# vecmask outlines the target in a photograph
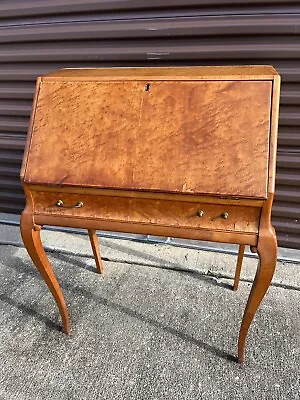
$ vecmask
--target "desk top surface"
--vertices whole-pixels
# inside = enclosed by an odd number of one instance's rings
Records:
[[[267,65],[258,65],[256,66],[204,66],[182,67],[141,67],[87,68],[66,68],[55,71],[45,75],[41,78],[46,81],[49,80],[66,80],[70,81],[75,80],[95,81],[104,80],[143,80],[147,79],[164,80],[271,80],[278,74],[274,67]]]
[[[66,70],[52,74],[50,80],[41,81],[38,91],[36,106],[34,111],[24,181],[35,184],[91,187],[117,189],[232,196],[251,198],[266,198],[268,177],[270,117],[271,109],[272,82],[267,80],[215,81],[171,81],[150,80],[149,87],[139,80],[79,81],[65,78],[56,80],[56,76],[64,76]]]

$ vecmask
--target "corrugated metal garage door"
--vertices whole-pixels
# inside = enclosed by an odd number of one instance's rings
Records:
[[[281,102],[276,199],[273,214],[273,222],[276,227],[280,246],[300,248],[300,113],[300,1],[227,1],[223,0],[199,1],[157,1],[85,1],[53,0],[29,1],[11,0],[0,3],[0,211],[21,213],[24,200],[19,180],[19,173],[36,77],[41,74],[60,67],[109,66],[254,64],[273,64],[283,77]]]

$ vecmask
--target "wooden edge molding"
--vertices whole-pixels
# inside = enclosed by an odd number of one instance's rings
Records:
[[[57,70],[42,77],[43,80],[48,81],[54,80],[59,81],[77,81],[100,81],[124,81],[133,80],[137,81],[144,80],[178,80],[183,81],[187,80],[191,81],[196,80],[273,80],[277,73],[273,66],[267,65],[244,66],[196,66],[174,67],[122,67],[100,68],[68,68]]]
[[[275,186],[276,164],[277,147],[278,127],[279,111],[280,91],[281,79],[280,75],[276,75],[278,76],[274,76],[272,96],[271,119],[270,127],[269,152],[269,164],[268,169],[269,173],[268,182],[268,193],[275,193]]]
[[[218,242],[237,244],[244,244],[253,246],[257,246],[257,241],[258,235],[255,233],[239,233],[224,231],[213,231],[209,229],[181,228],[146,224],[130,222],[121,222],[102,220],[97,220],[93,218],[61,217],[63,216],[52,216],[41,214],[34,214],[34,220],[37,225],[48,225],[70,227],[75,228],[100,230],[130,233],[141,234],[146,234],[159,236],[172,237]]]
[[[20,175],[21,180],[24,180],[25,176],[28,158],[31,142],[32,132],[36,111],[37,106],[36,108],[39,93],[42,79],[43,78],[39,77],[37,79],[35,92],[32,106],[32,110],[29,123],[26,140],[23,159],[21,168]]]
[[[201,76],[197,77],[189,76],[182,77],[178,76],[171,76],[167,77],[156,75],[150,75],[146,76],[138,77],[123,76],[113,77],[115,76],[107,77],[88,77],[80,76],[82,77],[69,76],[41,77],[42,81],[47,82],[55,81],[56,82],[61,81],[65,82],[67,78],[68,82],[91,82],[95,81],[99,82],[107,82],[142,81],[182,81],[190,81],[188,82],[197,81],[254,81],[273,81],[274,77],[273,75],[244,75],[243,77],[234,75],[222,76]]]

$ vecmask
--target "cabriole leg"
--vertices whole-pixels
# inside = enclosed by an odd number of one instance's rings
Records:
[[[25,246],[33,262],[37,268],[51,292],[57,304],[62,318],[63,330],[66,334],[70,333],[70,325],[68,312],[64,298],[61,289],[45,252],[41,243],[40,232],[41,227],[34,224],[32,215],[27,213],[24,211],[21,217],[21,223],[20,225],[22,238]]]
[[[238,351],[238,360],[241,364],[244,360],[244,352],[247,333],[256,312],[268,289],[275,271],[277,256],[277,242],[275,232],[271,231],[269,236],[264,236],[259,238],[257,251],[259,256],[259,262],[257,272],[255,278],[248,300],[244,314],[239,334]]]

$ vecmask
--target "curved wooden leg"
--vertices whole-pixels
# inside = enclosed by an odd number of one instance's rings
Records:
[[[103,265],[102,263],[100,251],[98,243],[97,235],[95,230],[88,230],[89,237],[90,239],[91,245],[95,260],[98,272],[100,273],[98,274],[103,274]]]
[[[69,317],[65,301],[60,287],[42,245],[40,235],[41,226],[34,225],[32,215],[25,212],[22,213],[20,226],[22,238],[29,255],[49,288],[57,304],[61,315],[63,326],[63,331],[68,334],[70,331]]]
[[[268,237],[264,236],[259,238],[257,251],[259,256],[259,264],[255,278],[248,300],[244,314],[239,334],[238,351],[238,360],[241,364],[244,360],[244,353],[246,337],[251,323],[258,308],[268,289],[275,271],[277,256],[277,242],[274,230]]]
[[[239,251],[238,256],[236,268],[234,282],[233,289],[235,292],[238,288],[238,286],[240,278],[242,263],[245,249],[245,245],[240,245],[239,247]]]

